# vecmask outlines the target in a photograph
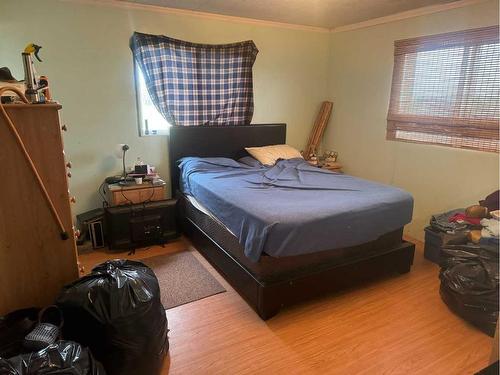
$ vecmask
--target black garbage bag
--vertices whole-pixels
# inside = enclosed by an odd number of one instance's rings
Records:
[[[63,312],[65,323],[63,329],[63,336],[89,347],[96,359],[103,363],[107,373],[111,375],[152,375],[160,373],[164,358],[168,351],[168,325],[165,310],[160,300],[160,291],[157,278],[151,269],[139,262],[126,260],[112,260],[96,266],[90,274],[64,287],[57,299],[56,303]]]
[[[41,309],[35,308],[28,308],[14,311],[0,318],[0,357],[5,358],[9,358],[17,355],[23,353],[23,342],[26,335],[34,329],[38,321],[38,314]]]
[[[0,358],[0,375],[75,375],[107,375],[102,365],[93,358],[89,350],[74,342],[68,341],[59,341],[38,352],[23,354],[8,359]]]
[[[470,245],[443,246],[440,276],[441,281],[440,294],[443,300],[452,311],[480,329],[488,335],[493,336],[497,322],[499,307],[499,273],[498,269],[499,263],[499,257],[498,248],[486,246]]]

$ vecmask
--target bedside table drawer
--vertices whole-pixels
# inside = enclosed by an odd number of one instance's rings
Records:
[[[120,205],[134,203],[140,203],[141,201],[140,194],[140,190],[121,190],[117,191],[112,192],[112,200],[111,204],[114,205]]]
[[[139,197],[140,201],[136,203],[138,203],[146,201],[156,201],[165,199],[165,190],[163,186],[159,186],[161,187],[155,187],[148,189],[142,189],[138,191],[140,192]]]
[[[134,189],[129,189],[117,190],[112,192],[112,198],[111,205],[117,205],[134,204],[141,203],[149,201],[156,201],[165,199],[165,186],[157,186],[155,187],[149,187]]]

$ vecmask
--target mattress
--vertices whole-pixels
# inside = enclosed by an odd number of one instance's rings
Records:
[[[411,221],[413,202],[411,195],[400,189],[346,175],[319,169],[310,165],[301,159],[280,160],[273,167],[251,166],[224,158],[190,158],[182,158],[179,164],[181,175],[180,187],[182,192],[193,197],[235,236],[244,250],[245,256],[255,263],[265,253],[273,257],[286,257],[350,247],[374,241],[383,235],[397,230]]]
[[[181,216],[189,221],[216,243],[219,248],[235,260],[237,264],[243,267],[257,280],[263,285],[271,284],[309,275],[312,269],[316,272],[336,266],[355,263],[367,259],[382,255],[402,245],[402,236],[403,228],[384,234],[375,240],[357,246],[323,251],[307,254],[275,258],[263,253],[258,262],[253,262],[245,255],[243,247],[238,240],[223,224],[204,208],[198,204],[193,204],[194,198],[181,195],[179,201],[179,207],[181,211]]]
[[[234,233],[231,232],[229,228],[228,228],[213,214],[199,202],[196,199],[196,198],[190,195],[184,195],[184,196],[193,208],[199,211],[203,214],[209,217],[213,220],[222,228],[227,231],[234,237]]]

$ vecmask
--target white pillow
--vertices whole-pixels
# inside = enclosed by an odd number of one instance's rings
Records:
[[[244,148],[248,153],[260,162],[265,165],[270,166],[274,165],[278,159],[282,159],[303,158],[299,151],[292,147],[288,145],[284,144],[276,145],[258,147],[252,147]]]

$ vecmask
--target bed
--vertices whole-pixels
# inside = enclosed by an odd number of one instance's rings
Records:
[[[402,239],[403,226],[411,220],[412,198],[404,191],[348,176],[320,170],[296,159],[280,162],[273,168],[246,167],[235,160],[247,155],[244,148],[286,143],[286,124],[266,124],[262,125],[211,127],[171,127],[169,152],[172,188],[179,200],[179,215],[184,232],[204,257],[216,267],[227,280],[254,309],[262,319],[268,319],[277,314],[282,307],[389,272],[408,273],[413,261],[414,245]],[[272,184],[263,184],[261,179],[264,174],[271,177]]]

